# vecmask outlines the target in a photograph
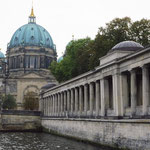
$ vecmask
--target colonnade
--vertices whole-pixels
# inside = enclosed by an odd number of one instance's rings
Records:
[[[149,66],[145,65],[140,68],[141,70],[141,84],[138,83],[139,77],[136,75],[140,72],[136,68],[129,70],[121,72],[116,72],[115,74],[111,75],[104,76],[99,79],[89,81],[88,83],[80,84],[75,85],[75,83],[73,83],[66,88],[64,85],[64,91],[63,88],[58,86],[56,89],[52,89],[50,93],[46,95],[48,96],[43,95],[42,101],[43,113],[44,116],[59,117],[92,117],[115,116],[122,116],[126,115],[126,109],[129,108],[131,117],[132,116],[136,115],[137,100],[141,98],[141,102],[138,104],[142,106],[142,115],[148,115],[148,107],[150,103],[150,99],[149,95],[150,91],[150,75]],[[140,97],[138,94],[141,92]]]

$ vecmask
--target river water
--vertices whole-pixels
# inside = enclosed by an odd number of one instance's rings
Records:
[[[76,140],[71,140],[67,138],[57,136],[49,134],[43,133],[17,132],[11,132],[3,133],[4,132],[0,133],[0,150],[106,150],[106,149],[92,145],[86,143],[80,142],[74,141]],[[107,150],[109,150],[108,148]]]

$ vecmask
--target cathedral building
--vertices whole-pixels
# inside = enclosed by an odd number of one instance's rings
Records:
[[[44,28],[36,23],[36,18],[34,14],[33,8],[32,7],[31,13],[29,17],[28,24],[22,25],[24,26],[19,27],[13,35],[9,43],[8,43],[6,55],[7,67],[7,72],[5,72],[5,81],[3,86],[5,87],[5,93],[13,95],[16,99],[18,109],[23,109],[24,98],[28,92],[32,92],[36,95],[38,96],[41,88],[42,87],[46,84],[57,84],[57,82],[53,75],[52,75],[48,69],[49,66],[52,61],[57,59],[57,56],[56,47],[48,31]]]

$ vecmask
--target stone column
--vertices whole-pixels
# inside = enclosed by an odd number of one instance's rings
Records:
[[[48,96],[48,116],[50,116],[50,96]]]
[[[50,94],[50,116],[52,116],[52,96]]]
[[[90,116],[94,115],[93,114],[93,110],[94,102],[94,83],[92,83],[94,82],[90,83]]]
[[[137,99],[137,90],[136,75],[136,71],[135,70],[131,70],[131,114],[132,116],[135,115],[136,111]]]
[[[64,112],[66,115],[67,107],[67,93],[68,92],[64,91]]]
[[[64,108],[64,99],[63,92],[61,92],[61,116],[63,116]]]
[[[46,116],[47,115],[46,112],[46,98],[44,98],[44,107],[45,111],[44,115]]]
[[[70,90],[67,90],[67,111],[69,114],[70,110]]]
[[[58,94],[55,94],[55,116],[57,116],[58,110]]]
[[[85,84],[84,87],[84,108],[85,114],[87,117],[88,105],[88,84]]]
[[[81,117],[83,110],[83,93],[82,86],[80,86],[79,89],[79,114]]]
[[[76,86],[75,91],[75,114],[78,115],[78,99],[79,95],[78,94],[78,90]]]
[[[47,107],[47,117],[49,114],[49,98],[47,96],[47,105],[46,103]]]
[[[121,92],[120,90],[121,94],[121,116],[124,116],[125,114],[125,108],[127,108],[129,104],[128,105],[129,100],[128,89],[129,91],[128,86],[127,75],[125,74],[121,74],[121,79],[119,80],[121,80],[120,84],[121,88],[120,86]]]
[[[48,107],[49,103],[49,100],[47,96],[46,100],[47,98],[47,105],[46,103],[47,109],[47,117],[49,113],[49,105]]]
[[[43,98],[43,114],[45,117],[45,98]]]
[[[150,97],[150,93],[149,95],[150,89],[150,87],[149,82],[150,84],[149,79],[149,72],[148,65],[147,67],[146,65],[142,67],[142,87],[143,93],[142,91],[143,97],[143,115],[147,115],[148,113],[148,108]]]
[[[41,100],[41,110],[43,116],[44,114],[44,100],[42,96],[40,102]]]
[[[53,101],[52,99],[53,103],[53,117],[55,114],[55,96],[53,94]]]
[[[74,108],[73,110],[74,106],[74,91],[73,90],[75,89],[71,89],[71,114],[73,114]]]
[[[96,116],[99,116],[100,102],[100,84],[97,80],[96,85]]]
[[[39,111],[43,112],[42,109],[42,96],[40,94],[39,105]]]
[[[113,75],[113,104],[114,112],[116,116],[121,116],[121,103],[120,98],[121,100],[120,87],[120,75],[121,74],[117,73]]]
[[[61,105],[60,100],[61,100],[60,97],[60,93],[58,93],[58,116],[60,116],[60,103]]]
[[[100,83],[101,97],[101,116],[105,116],[106,115],[105,108],[106,110],[105,105],[105,95],[104,86],[105,88],[104,83],[105,83],[103,78],[102,80],[101,78]]]

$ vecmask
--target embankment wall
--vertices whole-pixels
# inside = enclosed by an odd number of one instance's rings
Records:
[[[52,119],[48,118],[44,117],[46,118],[42,118],[42,125],[44,129],[48,132],[57,134],[74,138],[82,140],[89,141],[95,143],[118,148],[137,150],[150,150],[150,120],[139,119],[139,120],[134,119],[132,120],[110,120],[80,119]]]
[[[14,110],[4,110],[1,112],[1,116],[0,123],[1,121],[0,130],[3,131],[35,131],[33,130],[37,131],[41,129],[41,123],[40,112],[38,111],[30,111]]]

